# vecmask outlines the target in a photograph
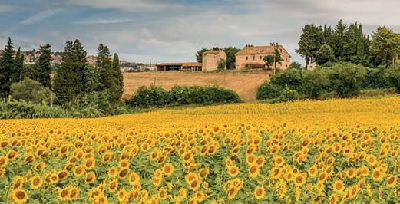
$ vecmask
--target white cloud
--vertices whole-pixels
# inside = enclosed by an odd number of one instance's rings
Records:
[[[21,20],[21,24],[28,25],[30,25],[34,23],[39,22],[61,11],[63,9],[50,9],[43,11],[36,14],[22,21]]]
[[[125,18],[98,18],[94,19],[90,19],[82,21],[77,22],[77,24],[87,25],[94,24],[115,24],[131,22],[135,21],[135,19]]]
[[[161,2],[150,0],[112,0],[114,1],[106,0],[68,0],[68,3],[73,5],[86,6],[93,8],[106,9],[119,9],[129,11],[138,12],[155,11],[159,11],[167,9],[175,8],[179,8],[182,6],[178,4],[173,4]]]

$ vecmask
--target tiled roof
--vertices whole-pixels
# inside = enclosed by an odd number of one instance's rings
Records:
[[[246,47],[240,50],[236,55],[246,55],[263,54],[273,54],[275,49],[275,46],[271,46],[273,45],[269,46],[260,46]],[[282,45],[278,45],[277,48],[280,49],[282,48],[284,53],[286,51]]]

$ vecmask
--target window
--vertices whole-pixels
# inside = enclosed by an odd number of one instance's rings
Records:
[[[246,56],[246,62],[248,60],[248,56]]]
[[[400,54],[398,54],[397,57],[398,60],[400,60]]]
[[[253,62],[255,60],[255,56],[253,56]]]
[[[262,56],[260,54],[260,60],[262,60]]]

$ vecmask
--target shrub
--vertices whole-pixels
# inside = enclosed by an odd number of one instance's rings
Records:
[[[364,77],[363,83],[362,85],[363,89],[378,89],[387,88],[391,85],[388,84],[390,83],[388,79],[385,76],[385,69],[382,67],[378,68],[366,68],[365,79]]]
[[[296,69],[288,69],[288,70],[281,72],[271,77],[271,83],[278,85],[279,85],[282,87],[288,86],[290,89],[295,90],[299,92],[301,92],[302,86],[302,70]]]
[[[11,98],[15,100],[22,100],[29,101],[35,104],[39,104],[43,103],[47,104],[47,105],[52,103],[52,102],[55,98],[55,94],[51,92],[49,88],[42,86],[40,82],[32,80],[32,79],[26,77],[23,81],[11,84]]]
[[[365,77],[365,68],[360,65],[357,65],[349,63],[343,64],[337,64],[332,67],[332,70],[329,76],[332,86],[333,90],[338,94],[338,96],[342,98],[356,96],[358,95],[362,87],[362,83]]]
[[[398,94],[399,92],[400,94],[400,65],[396,65],[398,66],[392,66],[386,69],[385,73],[385,77],[388,82],[391,86],[396,88]]]
[[[132,106],[133,107],[144,107],[142,108],[154,107],[165,106],[163,105],[169,104],[170,100],[169,92],[160,87],[155,86],[145,87],[146,86],[142,86],[140,87],[139,87],[136,93],[132,96],[130,100],[128,100],[128,105]]]
[[[297,100],[299,97],[299,95],[297,91],[289,88],[290,87],[286,86],[285,87],[282,91],[279,97],[277,98],[278,102],[284,102]]]
[[[322,94],[328,91],[330,83],[327,75],[327,71],[326,71],[322,69],[314,69],[316,70],[304,72],[303,75],[302,87],[302,91],[306,96],[308,98],[316,99]]]
[[[276,98],[280,96],[280,92],[282,91],[283,87],[279,85],[271,83],[272,82],[266,81],[257,88],[256,93],[256,99],[259,100],[263,100]]]
[[[58,106],[48,106],[44,104],[34,104],[29,102],[23,101],[4,101],[0,103],[0,119],[9,119],[32,118],[55,118],[68,117],[69,115],[65,110]]]

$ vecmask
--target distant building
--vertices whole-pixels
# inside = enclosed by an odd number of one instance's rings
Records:
[[[202,65],[201,63],[193,62],[187,62],[185,63],[164,63],[156,64],[157,70],[158,71],[202,71]]]
[[[203,60],[202,67],[202,71],[210,71],[217,70],[219,62],[222,60],[226,60],[227,57],[225,52],[222,50],[219,50],[215,51],[205,51],[202,58]],[[224,70],[226,68],[225,66]]]
[[[395,61],[398,62],[400,62],[400,53],[398,53],[395,57]]]
[[[288,68],[290,64],[290,55],[283,46],[279,44],[274,44],[272,43],[268,46],[252,46],[246,47],[239,51],[236,55],[236,70],[249,69],[263,69],[266,65],[264,61],[264,57],[270,55],[275,55],[275,49],[277,49],[281,57],[282,61],[278,62],[277,63],[276,67],[284,70]]]

